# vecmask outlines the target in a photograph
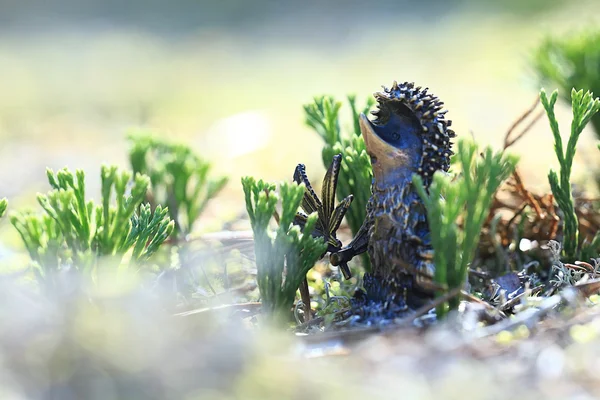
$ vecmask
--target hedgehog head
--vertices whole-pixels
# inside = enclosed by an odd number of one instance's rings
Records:
[[[450,128],[451,122],[444,118],[446,111],[442,109],[443,103],[435,96],[411,83],[398,84],[395,82],[390,89],[386,88],[374,94],[377,101],[377,110],[373,112],[377,119],[371,121],[362,113],[360,117],[360,126],[367,150],[372,162],[375,184],[384,187],[397,184],[406,179],[411,179],[414,173],[420,173],[425,184],[429,185],[431,178],[436,170],[448,171],[451,153],[451,139],[456,135]]]

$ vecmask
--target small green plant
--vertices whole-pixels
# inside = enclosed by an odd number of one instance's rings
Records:
[[[534,67],[543,80],[557,86],[561,91],[563,99],[568,102],[573,101],[568,96],[572,88],[579,88],[595,93],[600,93],[600,28],[590,28],[574,34],[563,37],[547,37],[534,54],[532,62]],[[600,138],[600,113],[590,119],[598,138]]]
[[[322,153],[323,164],[327,169],[331,164],[336,154],[342,154],[342,161],[337,190],[338,201],[344,201],[349,195],[354,195],[353,206],[349,208],[346,217],[352,233],[356,236],[366,216],[366,205],[371,195],[372,169],[370,161],[359,126],[359,113],[367,113],[374,104],[374,99],[369,98],[366,105],[362,110],[358,111],[356,107],[356,96],[348,96],[348,101],[351,109],[353,122],[353,132],[345,134],[341,132],[339,112],[343,104],[330,96],[321,96],[314,99],[313,103],[304,106],[307,124],[315,130],[324,141]],[[366,270],[371,269],[368,257],[365,253],[361,258]]]
[[[275,192],[276,188],[274,184],[258,181],[251,177],[244,177],[242,182],[247,210],[254,235],[254,242],[257,270],[257,279],[264,313],[274,322],[281,324],[288,320],[298,288],[308,272],[327,250],[327,245],[322,237],[314,237],[308,232],[313,232],[318,218],[317,212],[307,216],[304,229],[307,234],[303,234],[299,226],[292,224],[302,201],[305,188],[303,184],[281,182],[279,195]],[[269,228],[281,195],[281,213],[276,230]]]
[[[457,163],[463,172],[458,176],[454,177],[439,171],[435,173],[428,191],[423,184],[422,178],[418,175],[413,176],[413,182],[418,193],[426,206],[431,235],[431,240],[434,250],[435,280],[439,285],[451,289],[463,286],[466,280],[468,264],[473,260],[480,238],[481,230],[488,214],[495,193],[502,182],[513,172],[518,160],[515,156],[493,153],[491,148],[487,147],[480,158],[477,145],[463,140],[458,141]],[[460,302],[456,297],[438,308],[438,316],[445,316],[448,307],[455,310]],[[462,220],[462,229],[458,224]]]
[[[116,166],[103,166],[101,172],[101,188],[102,200],[100,204],[85,199],[85,173],[79,169],[74,174],[66,168],[55,173],[51,170],[47,170],[47,176],[52,189],[46,194],[39,194],[36,199],[45,212],[41,214],[27,211],[12,213],[10,217],[11,222],[18,232],[34,264],[37,277],[43,282],[51,284],[54,277],[52,273],[64,269],[93,271],[101,257],[114,260],[119,264],[127,252],[131,251],[130,265],[138,265],[148,259],[169,236],[173,229],[173,224],[168,217],[168,210],[159,206],[152,213],[149,205],[142,205],[151,180],[146,176],[137,174],[133,180],[130,172],[125,171],[119,172]]]
[[[185,236],[192,232],[194,223],[204,210],[210,200],[220,192],[227,182],[227,177],[209,178],[211,165],[193,152],[188,146],[177,144],[172,144],[145,134],[130,135],[132,145],[129,155],[131,165],[134,172],[144,174],[150,177],[152,188],[147,194],[147,199],[153,208],[158,204],[168,205],[170,217],[175,223],[175,233]]]
[[[579,229],[578,220],[575,210],[570,181],[572,164],[575,155],[577,142],[582,131],[588,123],[600,109],[600,99],[594,99],[592,92],[571,90],[571,96],[573,117],[569,139],[565,152],[554,110],[558,95],[558,91],[554,91],[549,98],[543,88],[540,94],[541,101],[546,111],[555,142],[555,150],[560,167],[558,175],[554,170],[550,170],[548,177],[552,192],[558,205],[564,214],[564,239],[563,250],[564,256],[573,261],[580,255],[579,248]]]

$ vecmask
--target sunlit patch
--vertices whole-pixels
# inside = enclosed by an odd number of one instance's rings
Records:
[[[219,151],[219,156],[227,158],[235,158],[258,150],[266,147],[273,134],[273,128],[272,119],[266,111],[258,110],[253,110],[232,115],[217,121],[211,126],[203,137],[204,144],[212,151]]]

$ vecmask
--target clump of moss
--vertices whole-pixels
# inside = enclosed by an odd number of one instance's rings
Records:
[[[439,171],[434,174],[432,182],[428,189],[423,185],[422,177],[414,174],[413,181],[417,191],[426,206],[431,235],[431,241],[434,248],[435,280],[440,286],[449,289],[461,287],[466,283],[468,266],[473,260],[480,238],[482,227],[488,215],[495,193],[503,181],[514,171],[519,158],[499,152],[494,153],[490,147],[486,148],[480,158],[477,145],[463,140],[458,141],[458,150],[455,158],[462,173],[455,177]],[[449,309],[457,309],[459,302],[455,296],[449,302],[438,307],[438,316],[442,317]]]
[[[285,182],[280,184],[279,193],[276,192],[276,186],[261,180],[257,181],[251,177],[244,177],[242,182],[247,210],[254,235],[254,241],[257,270],[257,280],[260,292],[263,312],[275,324],[285,324],[289,319],[297,290],[309,271],[327,250],[327,245],[322,237],[315,237],[311,235],[319,218],[316,212],[307,216],[304,227],[305,234],[302,233],[300,226],[293,224],[304,195],[305,185]],[[281,198],[281,214],[278,218],[276,230],[270,227]]]
[[[74,173],[65,168],[55,173],[51,170],[47,171],[48,180],[52,188],[47,194],[39,194],[37,199],[44,212],[19,211],[11,213],[10,220],[20,235],[32,261],[37,278],[50,290],[54,287],[57,274],[62,271],[82,271],[94,274],[102,257],[117,266],[123,261],[126,254],[131,254],[126,265],[138,267],[152,256],[172,232],[174,225],[168,216],[168,209],[159,206],[152,212],[148,204],[142,204],[151,180],[146,176],[138,174],[133,177],[129,171],[119,171],[116,166],[103,166],[101,170],[102,198],[99,204],[86,199],[85,174],[80,169]]]

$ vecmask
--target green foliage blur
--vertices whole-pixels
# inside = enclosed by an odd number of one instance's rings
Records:
[[[463,139],[458,142],[458,150],[455,157],[462,173],[455,177],[440,171],[436,172],[428,191],[423,184],[422,178],[415,174],[413,180],[416,190],[426,206],[431,235],[431,241],[434,249],[435,281],[448,290],[464,286],[467,278],[468,265],[472,262],[479,243],[482,227],[488,215],[495,194],[500,185],[514,170],[518,161],[516,156],[506,155],[501,152],[494,153],[490,147],[486,148],[480,158],[477,145]],[[449,302],[438,307],[438,317],[443,317],[449,309],[456,309],[459,304],[459,297],[454,297]],[[458,224],[462,220],[462,227]]]
[[[572,99],[570,95],[573,88],[600,94],[600,27],[591,27],[584,30],[565,36],[550,36],[546,38],[535,52],[532,61],[534,67],[543,81],[556,85],[560,90],[562,99],[566,102],[571,103]],[[598,138],[600,139],[600,114],[591,117],[590,121]]]
[[[170,143],[147,134],[136,134],[129,137],[132,145],[129,154],[130,163],[134,173],[144,174],[150,177],[151,188],[147,193],[147,201],[155,208],[160,204],[168,206],[169,214],[175,225],[174,234],[185,237],[193,231],[194,223],[204,210],[210,200],[220,192],[228,181],[227,177],[210,178],[211,165],[196,154],[186,145]]]
[[[6,198],[2,198],[1,200],[0,198],[0,218],[5,215],[8,205],[8,201]]]
[[[307,217],[303,234],[299,226],[293,223],[303,198],[305,188],[303,184],[282,182],[277,194],[275,185],[246,176],[242,181],[247,210],[254,235],[254,241],[257,270],[257,279],[260,292],[263,312],[270,321],[279,325],[284,324],[288,321],[297,290],[309,271],[327,250],[327,245],[322,237],[314,237],[310,234],[315,228],[318,217],[317,213],[313,213]],[[276,230],[272,230],[269,225],[275,214],[281,197],[281,212]]]

